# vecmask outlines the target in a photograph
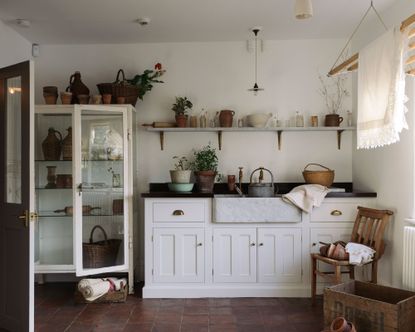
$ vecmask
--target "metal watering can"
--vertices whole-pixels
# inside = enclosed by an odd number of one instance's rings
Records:
[[[253,197],[273,197],[275,194],[274,179],[271,171],[263,167],[259,167],[252,172],[250,178],[250,183],[248,187],[248,196]],[[270,174],[271,178],[271,183],[263,183],[264,176],[263,172],[266,171]],[[256,172],[259,171],[260,173],[259,178],[259,182],[255,183],[252,182],[253,176],[255,172]]]

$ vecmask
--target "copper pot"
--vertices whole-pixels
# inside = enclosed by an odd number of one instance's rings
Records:
[[[93,207],[90,205],[83,205],[82,208],[82,214],[85,215],[90,215],[91,211],[97,209],[102,209],[99,207]],[[72,206],[68,206],[63,209],[53,211],[56,213],[60,213],[64,212],[67,216],[72,216],[73,214],[73,208]]]

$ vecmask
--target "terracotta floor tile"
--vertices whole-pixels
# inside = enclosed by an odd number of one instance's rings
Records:
[[[220,324],[218,325],[209,326],[209,332],[238,332],[236,324]]]
[[[200,324],[182,324],[180,331],[181,332],[208,332],[209,330],[209,328],[207,324],[206,325]]]
[[[147,324],[151,324],[154,322],[156,315],[156,313],[134,313],[134,310],[133,312],[129,318],[128,323],[134,323]]]
[[[206,325],[207,327],[209,320],[209,315],[205,314],[200,314],[188,315],[184,314],[182,317],[182,324],[199,324]]]
[[[209,317],[209,324],[212,325],[219,325],[232,324],[236,324],[236,320],[234,316],[232,315],[215,315]]]
[[[185,305],[183,314],[208,314],[209,312],[209,307],[205,306],[186,306]]]
[[[214,306],[216,307],[210,307],[209,310],[209,314],[212,315],[230,315],[233,313],[232,308],[233,307],[218,307]]]
[[[179,332],[180,330],[180,324],[173,324],[156,322],[153,327],[152,332]]]
[[[151,332],[152,330],[153,324],[144,323],[142,324],[132,324],[128,323],[125,327],[123,331],[124,332]]]
[[[198,298],[196,299],[186,299],[185,302],[185,306],[209,306],[209,299],[207,298]]]

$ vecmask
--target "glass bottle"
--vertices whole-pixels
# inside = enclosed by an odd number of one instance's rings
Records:
[[[347,125],[348,127],[352,127],[353,123],[353,115],[351,111],[347,111]]]
[[[199,123],[200,128],[206,128],[207,124],[206,112],[202,108],[202,112],[200,116]]]
[[[296,112],[295,123],[296,127],[304,127],[304,120],[303,115],[298,112]]]

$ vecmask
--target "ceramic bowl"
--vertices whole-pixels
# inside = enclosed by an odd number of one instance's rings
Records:
[[[261,113],[254,113],[256,114],[251,114],[246,117],[247,123],[248,126],[252,127],[261,128],[265,127],[267,123],[271,116],[271,114]]]
[[[188,192],[192,191],[194,184],[195,183],[168,183],[168,187],[170,191],[181,192]]]

